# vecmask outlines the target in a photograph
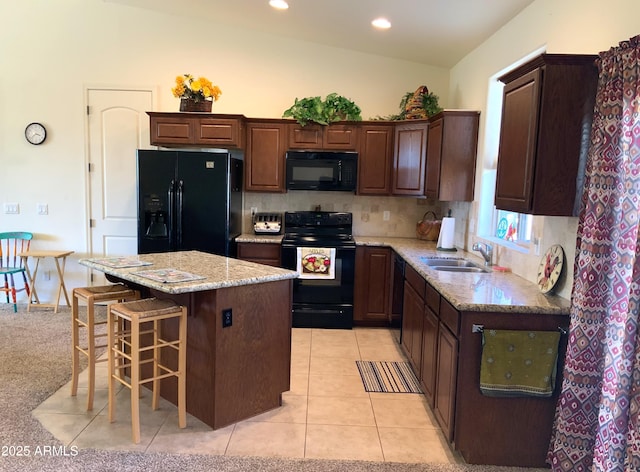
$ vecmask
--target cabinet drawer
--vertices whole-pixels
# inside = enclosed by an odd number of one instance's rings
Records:
[[[303,127],[297,124],[291,124],[289,128],[289,149],[322,149],[323,131],[319,125],[307,125]]]
[[[459,322],[459,313],[447,300],[443,299],[441,301],[439,315],[440,313],[440,319],[451,331],[456,337],[458,336]]]
[[[426,283],[425,288],[425,302],[428,307],[435,313],[439,313],[440,309],[440,293],[434,288],[430,284]]]
[[[426,283],[424,279],[417,271],[407,264],[405,267],[405,279],[415,290],[422,299],[424,299],[425,293],[425,285]]]
[[[150,130],[151,134],[150,144],[189,144],[192,142],[193,128],[193,123],[191,120],[170,118],[152,118]]]
[[[196,132],[195,142],[199,144],[207,144],[207,143],[229,147],[237,148],[242,147],[241,136],[242,129],[238,119],[201,119],[195,124]]]
[[[358,138],[358,130],[357,126],[332,124],[324,129],[323,144],[323,149],[357,150]]]

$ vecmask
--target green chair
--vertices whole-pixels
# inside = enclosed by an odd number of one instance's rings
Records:
[[[34,234],[27,232],[5,232],[0,234],[0,273],[4,278],[4,286],[0,287],[0,291],[5,292],[7,303],[10,303],[10,293],[14,306],[14,312],[17,312],[17,303],[16,298],[17,292],[24,291],[30,296],[30,290],[22,258],[18,254],[28,251]],[[15,288],[14,274],[22,274],[24,286],[19,289]]]

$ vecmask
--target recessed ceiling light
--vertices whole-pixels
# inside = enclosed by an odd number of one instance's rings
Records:
[[[391,27],[391,23],[385,18],[382,17],[375,19],[372,21],[372,25],[376,28],[381,29],[388,29]]]
[[[288,3],[284,0],[270,0],[269,3],[270,6],[276,9],[283,10],[288,9],[289,7]]]

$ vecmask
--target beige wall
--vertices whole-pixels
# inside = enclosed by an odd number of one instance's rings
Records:
[[[0,215],[0,231],[20,229],[36,233],[38,248],[63,248],[77,251],[67,268],[69,286],[86,285],[86,270],[75,262],[87,252],[86,141],[85,137],[84,92],[87,86],[150,87],[156,92],[155,101],[157,111],[178,111],[178,101],[170,94],[175,76],[186,72],[206,76],[221,87],[223,93],[213,112],[242,114],[252,117],[278,118],[294,99],[337,92],[354,100],[362,109],[364,118],[397,113],[401,96],[424,84],[445,99],[448,95],[448,70],[244,31],[185,17],[175,17],[97,0],[26,0],[18,2],[0,0],[0,16],[4,19],[0,34],[0,203],[15,202],[20,204],[20,215]],[[40,146],[28,145],[24,138],[24,127],[31,121],[42,121],[50,131],[46,143]],[[49,203],[49,216],[37,216],[36,203]]]
[[[0,215],[0,231],[18,229],[36,232],[40,249],[52,247],[76,250],[76,256],[68,265],[69,286],[85,285],[87,272],[75,262],[87,249],[86,142],[85,138],[84,93],[87,86],[150,87],[155,91],[156,111],[176,111],[179,103],[169,93],[175,76],[187,72],[208,77],[222,88],[223,95],[213,111],[257,117],[277,117],[298,97],[327,94],[334,91],[353,99],[362,107],[364,119],[397,112],[401,95],[424,84],[441,97],[443,107],[481,109],[476,200],[482,192],[491,192],[480,178],[494,166],[497,131],[490,118],[487,122],[487,91],[490,78],[533,51],[545,46],[549,52],[576,53],[598,53],[639,32],[637,26],[640,4],[637,0],[612,0],[605,5],[595,0],[538,0],[449,71],[433,67],[228,28],[222,25],[182,17],[178,18],[96,0],[0,0],[0,16],[5,20],[0,31],[0,202],[18,202],[22,206],[20,215]],[[357,214],[357,231],[368,234],[380,228],[410,232],[412,223],[423,209],[414,198],[365,199],[352,196],[326,204],[349,205]],[[542,236],[544,249],[554,243],[563,244],[571,266],[575,241],[576,218],[535,218],[535,233]],[[498,262],[508,266],[533,281],[540,257],[505,249],[498,249]],[[456,244],[473,243],[477,235],[468,231],[470,218],[478,224],[478,201],[471,204],[453,204],[457,232]],[[42,121],[50,131],[45,146],[29,146],[23,138],[24,128],[30,121]],[[291,197],[251,195],[247,203],[279,204],[280,200],[291,202]],[[378,226],[378,211],[392,210],[392,222]],[[37,202],[49,203],[49,216],[36,216]],[[294,201],[302,207],[314,202],[311,197]],[[570,296],[570,279],[560,293]]]

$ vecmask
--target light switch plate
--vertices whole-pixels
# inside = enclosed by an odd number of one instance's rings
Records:
[[[4,213],[7,214],[19,214],[19,204],[17,203],[4,203]]]
[[[38,215],[48,215],[48,204],[37,203],[37,211]]]

